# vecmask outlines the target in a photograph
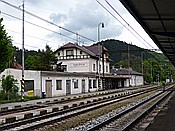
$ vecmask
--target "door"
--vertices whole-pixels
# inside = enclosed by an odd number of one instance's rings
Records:
[[[46,97],[52,97],[52,80],[46,80]]]
[[[82,93],[85,93],[85,80],[83,78],[82,83]]]
[[[71,80],[66,80],[66,95],[71,94]]]

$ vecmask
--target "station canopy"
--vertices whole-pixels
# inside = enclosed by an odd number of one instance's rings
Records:
[[[134,17],[144,29],[147,33],[152,39],[159,48],[168,58],[172,63],[175,67],[175,0],[120,0],[121,2],[125,7]]]

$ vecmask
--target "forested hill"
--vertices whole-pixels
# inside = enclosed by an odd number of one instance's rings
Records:
[[[163,58],[161,59],[166,59],[164,55],[160,53],[157,53],[152,51],[146,50],[142,48],[138,47],[134,45],[132,45],[122,41],[116,40],[110,39],[112,40],[108,40],[102,41],[105,48],[108,49],[109,56],[112,61],[111,65],[112,64],[113,65],[121,60],[126,59],[128,59],[128,51],[129,49],[129,54],[131,58],[133,57],[137,57],[141,58],[142,53],[144,50],[144,59],[154,58],[156,59]]]
[[[141,53],[142,55],[143,49],[144,51],[144,60],[146,59],[153,58],[157,59],[155,60],[166,59],[163,54],[154,52],[153,51],[144,50],[144,49],[136,46],[134,45],[128,44],[122,41],[116,40],[110,39],[112,40],[107,40],[103,41],[102,40],[104,47],[108,49],[109,56],[111,60],[112,60],[111,65],[114,65],[120,61],[126,59],[124,60],[128,59],[128,48],[129,50],[130,58],[136,57],[141,58]],[[27,59],[29,55],[35,56],[33,55],[39,55],[41,54],[41,50],[36,51],[30,50],[25,50],[25,60]],[[21,49],[14,47],[16,54],[15,54],[17,62],[19,62],[21,65]]]

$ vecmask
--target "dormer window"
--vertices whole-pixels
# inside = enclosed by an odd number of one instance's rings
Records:
[[[73,56],[73,50],[66,50],[66,56]]]

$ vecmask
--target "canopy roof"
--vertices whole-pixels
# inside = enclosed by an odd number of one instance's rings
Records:
[[[134,17],[140,24],[145,30],[155,43],[168,58],[172,63],[175,67],[175,9],[174,4],[175,6],[175,0],[120,0],[121,2],[125,7]]]

